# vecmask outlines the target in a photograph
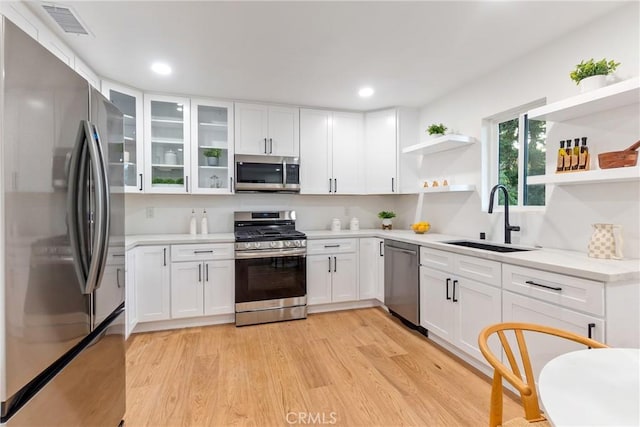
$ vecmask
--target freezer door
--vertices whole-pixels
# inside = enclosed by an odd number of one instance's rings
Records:
[[[116,427],[124,417],[125,407],[125,358],[124,335],[124,312],[122,308],[118,314],[102,324],[96,337],[82,350],[32,398],[7,421],[7,427],[62,427],[109,426]]]
[[[4,266],[5,365],[3,373],[7,384],[1,395],[3,403],[86,336],[91,328],[90,311],[91,295],[83,295],[75,269],[75,261],[70,250],[67,223],[67,171],[71,152],[76,142],[79,123],[88,118],[88,83],[7,19],[0,22],[2,26],[1,48],[4,77],[4,111],[1,143],[3,154],[0,169],[4,175],[4,185],[0,188],[4,198]]]
[[[125,300],[125,280],[124,221],[124,164],[123,160],[124,136],[124,123],[123,114],[106,98],[96,90],[92,89],[90,95],[90,122],[96,127],[98,136],[97,141],[107,165],[107,179],[109,199],[109,229],[106,263],[100,282],[96,286],[93,310],[94,314],[93,326],[96,327]]]

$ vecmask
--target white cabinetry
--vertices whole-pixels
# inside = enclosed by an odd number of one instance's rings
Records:
[[[359,241],[359,287],[358,294],[360,300],[369,299],[376,299],[384,304],[384,240],[380,238],[361,238]]]
[[[359,113],[335,112],[322,110],[300,109],[301,194],[358,194],[364,192],[362,169],[363,149],[363,115]]]
[[[130,335],[138,322],[137,292],[136,277],[136,249],[131,249],[126,252],[125,267],[125,284],[126,293],[125,306],[126,328],[126,339]]]
[[[175,319],[180,318],[234,313],[234,275],[233,244],[193,244],[191,245],[171,245],[171,317]]]
[[[184,98],[144,94],[145,181],[145,193],[188,193],[192,186],[189,182],[190,166],[190,150],[191,146],[190,133],[190,98]]]
[[[314,240],[308,241],[307,256],[307,290],[308,304],[311,305],[351,301],[356,301],[358,297],[357,280],[358,259],[357,254],[357,239],[328,239],[326,240]]]
[[[420,314],[421,326],[427,329],[430,335],[434,335],[450,343],[485,364],[485,360],[478,348],[477,339],[480,331],[487,326],[501,321],[501,314],[500,263],[422,247],[420,257],[421,261],[420,274]]]
[[[170,269],[169,265],[170,257],[168,246],[142,246],[135,249],[135,281],[137,290],[136,294],[137,306],[137,314],[139,322],[145,322],[163,320],[169,319],[171,315],[171,296]]]
[[[366,194],[391,194],[398,193],[397,158],[397,130],[396,125],[397,117],[395,108],[388,110],[366,113],[365,118],[365,131],[366,149],[364,154]]]
[[[199,99],[191,99],[191,132],[193,145],[191,151],[191,175],[193,182],[190,192],[200,194],[225,194],[233,192],[234,166],[233,111],[233,104],[229,102],[223,102]]]
[[[299,108],[294,108],[260,104],[235,103],[235,154],[287,156],[299,157]]]
[[[522,322],[535,323],[571,331],[605,343],[604,298],[604,283],[522,267],[503,264],[503,322]],[[585,348],[579,344],[542,335],[527,337],[529,352],[536,378],[544,364],[560,354]]]
[[[143,95],[141,91],[130,88],[111,82],[102,81],[102,93],[123,113],[124,129],[124,145],[121,162],[124,164],[124,176],[125,192],[139,193],[144,191],[144,168],[143,111]]]

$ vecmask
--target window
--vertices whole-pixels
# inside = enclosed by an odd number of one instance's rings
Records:
[[[496,184],[502,184],[508,189],[510,206],[545,206],[545,184],[533,185],[526,184],[529,176],[541,175],[545,174],[546,154],[546,121],[528,120],[524,112],[543,103],[537,102],[498,115],[484,121],[488,129],[490,158],[489,167],[490,171],[489,180],[492,186]],[[499,192],[498,205],[505,205],[503,192]]]

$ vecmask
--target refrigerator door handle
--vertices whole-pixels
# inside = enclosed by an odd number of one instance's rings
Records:
[[[91,166],[94,173],[94,186],[96,213],[95,220],[94,235],[92,241],[92,248],[91,259],[84,292],[89,294],[99,287],[106,263],[109,233],[110,212],[109,199],[109,187],[106,166],[104,156],[100,144],[100,138],[96,127],[88,121],[83,121]]]

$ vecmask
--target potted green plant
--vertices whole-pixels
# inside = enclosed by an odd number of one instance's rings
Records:
[[[207,165],[210,166],[217,166],[219,162],[219,158],[222,154],[222,150],[218,148],[211,148],[203,151],[203,155],[207,158]]]
[[[382,230],[387,229],[391,230],[392,228],[392,218],[396,217],[396,214],[392,211],[382,211],[378,213],[378,217],[382,219]]]
[[[606,57],[599,61],[596,61],[592,58],[586,61],[582,60],[570,74],[570,78],[580,86],[582,92],[605,86],[605,76],[613,73],[620,64],[612,60],[607,61]]]
[[[434,124],[430,125],[427,129],[427,131],[430,136],[433,135],[444,135],[447,130],[447,128],[444,124],[440,123],[441,124]]]

